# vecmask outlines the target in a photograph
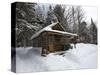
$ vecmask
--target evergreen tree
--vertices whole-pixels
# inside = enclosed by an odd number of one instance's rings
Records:
[[[35,8],[34,8],[36,4],[31,3],[27,3],[21,2],[19,4],[19,1],[16,5],[16,43],[17,47],[18,45],[26,47],[25,46],[32,43],[27,41],[30,41],[30,38],[35,31],[37,27],[33,25],[34,22],[34,25],[36,21],[37,22],[36,16],[35,13]]]
[[[84,21],[80,24],[79,28],[80,27],[79,35],[81,42],[89,43],[90,39],[89,35],[89,31],[87,27],[87,23]]]
[[[91,43],[97,44],[97,28],[94,22],[93,23],[93,19],[91,17],[91,22],[90,29],[91,39]]]
[[[47,13],[46,24],[47,25],[48,25],[52,23],[53,22],[57,22],[57,18],[55,14],[51,5],[50,4],[49,9]]]
[[[66,18],[64,15],[65,11],[65,7],[64,9],[61,5],[56,5],[54,9],[54,12],[58,20],[65,29],[65,31],[69,31],[69,28],[67,23]]]

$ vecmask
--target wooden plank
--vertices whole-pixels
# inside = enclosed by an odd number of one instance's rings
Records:
[[[49,45],[49,52],[54,52],[54,48],[53,44],[49,44],[48,47]]]
[[[49,51],[52,52],[63,51],[64,49],[64,45],[58,44],[49,44]]]

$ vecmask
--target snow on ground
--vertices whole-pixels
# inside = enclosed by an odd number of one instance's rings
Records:
[[[76,45],[76,48],[71,49],[68,51],[67,51],[62,55],[56,55],[53,53],[52,53],[48,55],[46,56],[48,57],[43,57],[39,54],[41,54],[41,48],[34,48],[30,47],[24,48],[21,47],[16,49],[16,72],[33,72],[48,71],[62,70],[73,69],[91,68],[96,68],[97,66],[97,45],[90,44],[86,44],[80,43]]]

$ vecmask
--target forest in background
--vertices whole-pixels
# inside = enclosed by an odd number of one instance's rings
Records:
[[[78,34],[80,39],[82,40],[79,42],[88,43],[97,44],[97,27],[96,23],[91,17],[91,23],[86,22],[85,12],[83,8],[80,6],[70,6],[64,5],[52,4],[54,5],[50,4],[42,4],[42,5],[35,3],[26,3],[20,2],[22,3],[16,3],[16,26],[15,31],[16,29],[16,46],[18,47],[22,46],[20,47],[32,46],[32,42],[34,42],[30,39],[32,35],[41,29],[45,27],[53,22],[59,21],[63,27],[64,27],[66,32],[69,32]],[[91,16],[92,18],[92,15]]]

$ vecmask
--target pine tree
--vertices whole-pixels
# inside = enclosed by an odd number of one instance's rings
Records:
[[[53,10],[58,20],[65,29],[65,31],[69,31],[69,29],[66,18],[64,15],[65,11],[65,7],[64,9],[61,5],[57,5],[53,8],[55,9]]]
[[[91,43],[97,44],[97,28],[94,22],[93,21],[92,17],[91,20],[90,31],[91,39]]]
[[[47,13],[46,24],[47,25],[48,25],[52,23],[53,22],[57,22],[57,18],[55,14],[51,5],[50,4],[49,9]]]
[[[19,1],[16,5],[16,45],[18,46],[20,43],[20,46],[24,46],[24,47],[32,42],[27,42],[31,39],[30,38],[35,31],[36,30],[36,26],[33,25],[33,23],[37,22],[36,16],[35,13],[35,7],[34,9],[35,4],[31,3],[27,3],[21,2],[19,4]]]
[[[89,31],[87,27],[87,23],[84,21],[80,24],[79,28],[80,27],[79,35],[81,42],[89,43],[90,39],[89,35]]]

